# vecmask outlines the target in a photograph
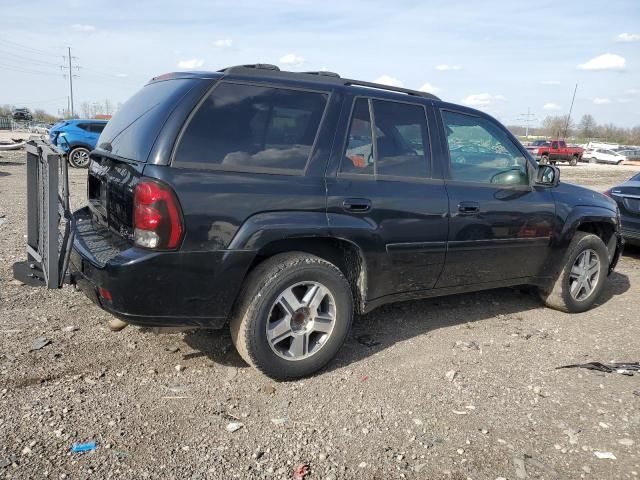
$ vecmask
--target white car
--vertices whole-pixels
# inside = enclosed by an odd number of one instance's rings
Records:
[[[597,149],[586,150],[583,155],[583,160],[592,163],[602,163],[619,164],[628,159],[626,156],[616,152],[612,150],[600,148],[595,148]]]

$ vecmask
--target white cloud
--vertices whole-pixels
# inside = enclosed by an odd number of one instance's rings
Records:
[[[544,110],[560,110],[561,108],[558,104],[551,102],[547,103],[545,103],[543,107]]]
[[[205,62],[201,59],[193,58],[195,59],[181,60],[177,63],[179,68],[190,69],[198,68],[203,66]]]
[[[611,102],[609,98],[605,98],[597,97],[593,99],[593,104],[597,105],[601,105],[610,104]]]
[[[85,33],[91,33],[96,31],[96,27],[94,25],[84,24],[73,24],[71,28],[75,31]]]
[[[561,84],[561,82],[556,80],[544,80],[540,82],[543,85],[552,86],[556,86]]]
[[[290,53],[280,58],[280,64],[287,65],[300,65],[304,63],[305,61],[304,57],[298,55],[294,53]]]
[[[402,81],[394,77],[385,74],[375,79],[375,80],[372,82],[391,86],[398,87],[403,87],[404,85]]]
[[[434,94],[441,90],[440,89],[427,82],[422,85],[419,90],[423,92],[431,93]]]
[[[468,96],[461,102],[470,106],[481,106],[485,107],[492,104],[496,101],[505,100],[505,97],[501,95],[494,95],[487,93],[482,93],[478,94],[473,94]]]
[[[587,70],[620,70],[625,68],[626,59],[618,55],[609,53],[605,53],[605,54],[595,57],[584,63],[577,66],[578,69]]]
[[[632,88],[630,89],[628,89],[624,92],[631,95],[635,95],[640,93],[640,89]]]
[[[628,98],[621,98],[617,100],[617,103],[623,104],[627,104],[632,102],[632,99]]]
[[[638,34],[621,33],[614,39],[618,42],[636,42],[640,41],[640,34]]]
[[[218,48],[229,48],[233,46],[233,42],[231,38],[226,38],[224,39],[219,39],[214,42],[214,46]]]
[[[444,71],[461,70],[462,66],[458,65],[439,64],[434,68],[439,71]]]

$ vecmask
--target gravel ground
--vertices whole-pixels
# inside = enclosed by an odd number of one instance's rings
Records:
[[[3,153],[0,162],[0,457],[0,476],[7,478],[292,478],[296,465],[309,463],[309,479],[494,479],[554,478],[628,479],[640,475],[640,377],[555,367],[576,362],[640,361],[638,308],[640,271],[640,250],[628,247],[597,308],[583,314],[569,315],[543,308],[535,298],[514,288],[385,306],[355,320],[353,331],[337,359],[318,375],[301,381],[276,383],[245,366],[233,348],[228,331],[161,334],[133,327],[111,334],[105,324],[110,317],[69,286],[57,291],[29,288],[12,281],[11,264],[24,259],[25,207],[25,153]],[[603,190],[634,174],[632,167],[582,165],[562,168],[563,179]],[[83,202],[86,172],[71,170],[75,205]],[[72,443],[96,440],[97,450],[87,453],[70,453]],[[33,342],[42,336],[51,343],[31,352]],[[232,433],[226,429],[235,422],[243,426]]]

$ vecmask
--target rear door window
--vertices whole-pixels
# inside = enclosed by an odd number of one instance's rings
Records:
[[[429,176],[429,164],[430,154],[425,110],[422,106],[397,102],[380,100],[370,100],[358,97],[354,104],[345,151],[340,171],[344,173],[399,177],[425,178]],[[371,124],[375,122],[375,136]]]
[[[223,82],[213,90],[199,108],[183,132],[174,160],[177,165],[183,164],[195,167],[210,167],[234,170],[254,170],[273,169],[291,171],[304,171],[313,147],[327,102],[328,94],[323,93],[276,87],[270,87]]]

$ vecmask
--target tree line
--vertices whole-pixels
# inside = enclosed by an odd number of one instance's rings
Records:
[[[566,115],[545,117],[540,127],[529,128],[529,136],[543,136],[549,138],[564,138],[569,139],[578,143],[586,143],[592,140],[618,144],[635,145],[640,145],[640,125],[628,128],[620,127],[612,123],[598,124],[595,119],[591,114],[585,114],[576,123]],[[514,135],[525,136],[525,128],[521,126],[508,126]]]
[[[96,101],[91,102],[85,101],[80,104],[80,107],[73,116],[68,110],[61,111],[61,115],[53,115],[47,112],[43,109],[29,109],[32,115],[34,122],[45,123],[54,123],[61,119],[78,118],[94,118],[98,115],[112,115],[121,107],[121,103],[114,104],[111,100],[105,98],[104,102]],[[6,116],[11,117],[17,105],[5,104],[0,106],[0,117]]]

